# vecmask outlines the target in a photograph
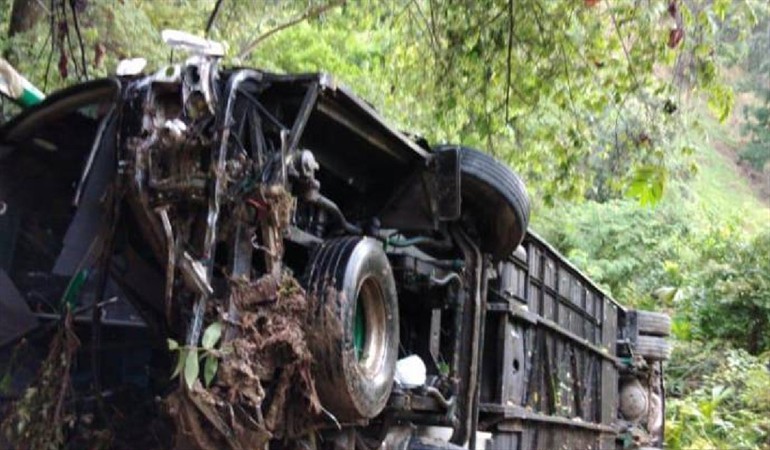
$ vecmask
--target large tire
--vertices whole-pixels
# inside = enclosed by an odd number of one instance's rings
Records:
[[[655,361],[668,360],[670,355],[671,349],[670,345],[665,338],[659,337],[640,335],[637,339],[634,349],[637,354],[648,360]]]
[[[513,171],[487,154],[467,147],[441,146],[436,148],[437,152],[459,148],[460,158],[462,207],[474,221],[482,252],[491,254],[493,260],[498,261],[510,256],[522,241],[527,230],[530,212],[530,203],[524,183]]]
[[[305,280],[308,296],[315,304],[310,343],[314,358],[314,372],[317,391],[322,404],[340,421],[352,421],[373,417],[380,413],[386,404],[392,388],[398,351],[399,325],[396,288],[390,264],[379,242],[369,238],[349,237],[326,241],[314,252],[307,270]]]
[[[637,321],[637,328],[639,333],[644,335],[661,336],[665,337],[670,335],[671,327],[671,319],[667,314],[663,313],[647,311],[636,311]]]

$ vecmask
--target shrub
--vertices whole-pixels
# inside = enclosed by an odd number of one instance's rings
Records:
[[[767,331],[770,327],[770,229],[746,243],[732,241],[727,247],[705,262],[703,272],[694,278],[697,283],[696,314],[699,324],[700,332],[704,338],[719,338],[728,340],[754,354],[770,350],[770,335]]]
[[[727,344],[715,341],[709,344],[698,342],[678,342],[668,368],[666,443],[668,448],[701,449],[727,448],[734,449],[770,449],[770,371],[768,367],[770,355],[754,356],[743,350],[729,348]]]

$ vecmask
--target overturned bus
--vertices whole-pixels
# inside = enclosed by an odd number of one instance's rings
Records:
[[[148,75],[126,71],[114,78],[87,82],[55,93],[0,128],[0,390],[5,445],[12,447],[123,448],[278,449],[622,449],[662,447],[664,423],[663,361],[668,358],[670,321],[665,314],[630,310],[614,301],[537,235],[528,231],[529,199],[520,177],[483,152],[456,145],[433,145],[390,128],[370,106],[325,74],[291,75],[219,67],[220,47],[210,42],[171,33],[165,39],[193,55],[185,62]]]

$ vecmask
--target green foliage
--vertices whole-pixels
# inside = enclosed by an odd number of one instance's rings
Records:
[[[209,37],[227,43],[226,65],[251,65],[281,72],[329,71],[372,103],[399,127],[421,133],[433,142],[459,142],[486,149],[519,170],[526,180],[538,208],[533,227],[623,303],[645,308],[674,310],[673,333],[678,339],[695,342],[678,346],[667,378],[678,398],[669,402],[669,447],[694,448],[768,446],[768,380],[761,364],[767,362],[738,350],[725,352],[696,340],[723,339],[756,353],[768,348],[767,327],[770,247],[766,233],[754,239],[744,235],[747,216],[764,228],[769,211],[735,186],[735,173],[712,147],[713,132],[720,127],[699,110],[708,108],[722,122],[732,111],[733,89],[722,80],[726,66],[743,62],[755,79],[749,89],[769,101],[770,6],[765,0],[601,1],[595,6],[576,0],[462,0],[454,2],[411,0],[348,2],[272,34],[274,30],[328,3],[324,0],[261,1],[225,1]],[[172,55],[160,42],[160,30],[169,27],[201,34],[216,0],[89,0],[79,16],[84,48],[56,38],[63,22],[74,39],[71,12],[66,19],[58,9],[29,32],[0,40],[3,51],[32,82],[48,91],[85,79],[82,56],[90,78],[112,74],[120,58],[144,56],[150,71],[185,55]],[[215,379],[220,356],[221,324],[206,328],[200,347],[188,347],[169,340],[169,350],[177,354],[175,373],[190,388],[200,377],[207,386]],[[760,168],[768,161],[767,101],[747,110],[747,136],[751,142],[742,153],[744,159]],[[7,23],[11,2],[5,1],[0,16]],[[257,39],[256,50],[239,59],[238,55]],[[692,94],[704,101],[689,101]]]
[[[204,383],[208,388],[216,374],[218,366],[218,355],[214,352],[215,346],[219,341],[222,335],[223,325],[221,322],[214,322],[205,329],[202,341],[203,349],[205,353],[204,358]],[[185,372],[185,378],[188,384],[188,388],[192,383],[188,380],[197,378],[197,373],[190,375],[189,378]]]
[[[662,198],[666,182],[667,174],[665,168],[658,166],[643,166],[636,169],[635,174],[627,191],[627,195],[633,198],[637,198],[642,206],[658,203]]]
[[[560,204],[534,224],[535,228],[592,278],[604,286],[623,303],[653,309],[665,308],[676,311],[674,328],[676,335],[682,338],[724,339],[755,354],[770,350],[770,336],[766,331],[770,326],[770,230],[762,230],[755,238],[747,237],[742,229],[730,224],[727,217],[716,217],[703,213],[692,200],[682,194],[670,196],[655,208],[640,208],[635,202],[615,201],[604,203],[587,202],[577,205]]]
[[[598,8],[589,8],[579,2],[565,1],[481,1],[438,6],[418,2],[405,24],[409,32],[431,43],[414,48],[422,61],[429,61],[429,71],[407,67],[404,74],[436,100],[427,106],[431,123],[420,127],[436,140],[460,141],[487,149],[523,170],[531,185],[540,191],[545,200],[580,197],[593,182],[594,172],[583,163],[588,157],[600,162],[617,149],[618,139],[603,140],[605,134],[611,136],[626,132],[625,115],[635,102],[647,113],[643,125],[631,134],[643,134],[647,125],[664,121],[662,106],[671,89],[654,75],[652,69],[670,51],[664,43],[669,31],[660,24],[667,12],[662,4],[638,9],[633,2],[617,1]],[[621,156],[632,170],[638,164],[648,165],[647,159],[666,143],[660,141],[650,145],[625,146]],[[632,172],[619,170],[616,195],[622,192]]]
[[[284,2],[224,2],[210,35],[229,44],[225,64],[246,64],[281,71],[330,71],[378,107],[400,127],[420,132],[433,142],[459,142],[483,148],[520,169],[532,190],[547,202],[589,196],[602,200],[621,197],[629,188],[640,199],[655,203],[687,152],[688,144],[673,137],[688,124],[680,95],[696,88],[705,92],[721,118],[730,112],[732,93],[722,82],[713,52],[721,35],[751,22],[757,0],[676,2],[678,10],[670,12],[665,1],[643,3],[633,0],[604,1],[593,7],[571,0],[466,0],[455,2],[412,0],[353,2],[327,10],[328,1],[295,0]],[[36,28],[5,43],[4,49],[13,53],[21,71],[47,91],[84,78],[111,74],[120,58],[145,56],[151,69],[168,62],[171,54],[159,41],[160,28],[173,27],[201,34],[216,0],[92,0],[78,16],[84,44],[83,52],[75,42],[72,14],[55,9],[54,26],[43,19]],[[671,26],[681,30],[686,39],[671,45]],[[260,44],[242,59],[237,57],[255,41]],[[61,38],[61,23],[70,32],[66,45]],[[300,18],[307,18],[274,34],[275,30]],[[659,75],[668,71],[681,75],[670,78]],[[731,41],[742,42],[738,32]],[[84,56],[87,70],[79,66]]]
[[[693,208],[669,199],[655,208],[640,208],[636,201],[616,200],[604,203],[588,202],[577,204],[558,204],[546,213],[537,217],[534,226],[539,232],[593,279],[605,287],[624,304],[653,307],[658,304],[651,294],[662,286],[676,286],[681,278],[680,262],[683,255],[689,253],[688,243],[693,232],[693,225],[690,220]]]
[[[717,87],[713,87],[709,92],[707,104],[712,113],[717,117],[720,122],[724,122],[730,115],[732,111],[732,107],[734,100],[734,95],[733,90],[722,85]]]
[[[642,208],[635,202],[621,200],[575,204],[560,203],[536,217],[535,228],[568,256],[574,263],[607,288],[621,303],[645,309],[665,309],[673,315],[672,334],[677,341],[674,353],[666,369],[667,397],[666,439],[668,448],[708,449],[717,448],[770,448],[770,341],[767,334],[770,322],[770,231],[765,226],[755,235],[748,234],[741,221],[727,214],[728,206],[713,213],[703,207],[707,200],[694,195],[684,186],[678,185],[655,208]],[[765,208],[756,214],[768,218],[770,212]]]
[[[200,375],[200,360],[204,361],[203,374],[203,380],[206,387],[210,385],[216,375],[219,360],[227,350],[223,349],[217,349],[216,346],[222,337],[223,325],[221,322],[213,322],[205,329],[201,342],[202,347],[184,346],[180,346],[178,342],[172,339],[168,339],[167,342],[169,351],[177,353],[177,363],[171,377],[172,379],[178,376],[182,375],[187,388],[191,389]]]
[[[770,158],[770,60],[767,56],[770,52],[770,3],[753,11],[758,23],[747,31],[748,36],[745,41],[745,57],[741,62],[742,67],[749,75],[749,80],[743,87],[745,91],[752,94],[756,101],[744,107],[744,113],[743,135],[748,138],[748,143],[739,153],[741,159],[760,171],[766,170],[770,172],[768,165]]]
[[[197,349],[189,349],[185,357],[183,373],[185,383],[188,389],[192,389],[194,384],[198,377],[199,373],[199,367],[198,354]]]
[[[716,246],[706,258],[702,273],[697,276],[701,288],[696,292],[697,312],[701,332],[704,338],[719,338],[730,341],[754,354],[770,350],[770,281],[770,230],[766,230],[748,242],[737,240],[726,246]]]
[[[729,149],[741,145],[728,130],[726,126],[721,125],[711,118],[700,121],[700,126],[687,131],[694,149],[694,157],[698,163],[698,171],[684,183],[674,183],[683,189],[683,196],[696,202],[699,210],[698,216],[705,216],[707,226],[716,228],[729,224],[739,226],[745,233],[753,233],[759,230],[766,229],[770,212],[768,204],[761,199],[741,175],[734,161],[730,156]]]
[[[749,141],[744,149],[740,153],[740,158],[753,166],[757,170],[763,170],[770,160],[770,76],[761,77],[769,81],[765,87],[758,87],[758,95],[760,99],[758,105],[747,106],[744,112],[745,118],[743,133],[749,137]]]
[[[677,344],[668,367],[668,380],[666,444],[668,448],[706,449],[721,448],[770,448],[770,371],[768,367],[770,355],[755,357],[741,350],[726,348],[723,342],[708,344],[693,342]]]

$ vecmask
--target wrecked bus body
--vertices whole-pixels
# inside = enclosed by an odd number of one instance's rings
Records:
[[[65,440],[75,448],[101,439],[108,447],[272,449],[634,448],[662,446],[664,401],[661,362],[668,357],[669,319],[663,315],[626,309],[611,299],[540,238],[527,230],[530,200],[519,177],[487,154],[457,145],[434,146],[393,129],[367,104],[327,75],[280,75],[257,70],[219,68],[217,53],[198,50],[187,62],[149,75],[137,74],[90,82],[59,92],[5,124],[0,131],[0,289],[4,432],[9,442],[28,447]],[[139,411],[137,422],[119,422]],[[131,426],[154,433],[129,432]]]

